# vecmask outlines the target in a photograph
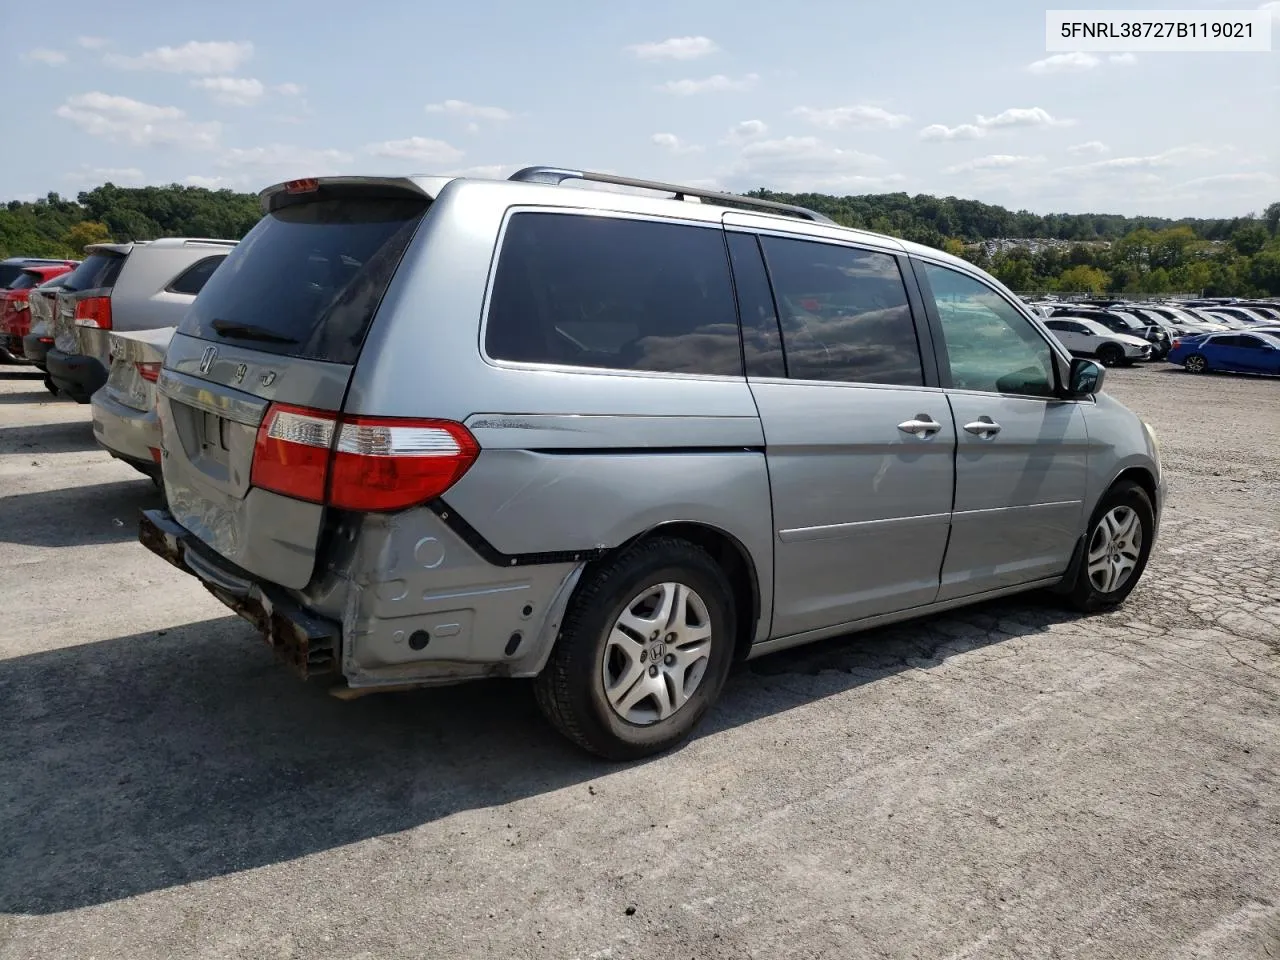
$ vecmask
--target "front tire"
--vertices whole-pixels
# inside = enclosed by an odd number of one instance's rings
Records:
[[[1117,345],[1112,343],[1107,343],[1098,348],[1097,354],[1097,358],[1102,365],[1109,368],[1118,366],[1123,362],[1125,358],[1123,350]]]
[[[1136,586],[1147,564],[1155,533],[1155,512],[1149,496],[1143,488],[1128,480],[1115,485],[1102,499],[1091,518],[1086,536],[1084,553],[1075,580],[1066,596],[1070,605],[1083,612],[1095,612],[1114,608],[1122,604]]]
[[[588,573],[571,604],[548,663],[534,683],[538,705],[549,721],[563,734],[588,752],[613,760],[632,760],[665,751],[687,738],[720,694],[732,663],[737,625],[732,589],[723,571],[707,552],[685,540],[660,538],[639,543]]]

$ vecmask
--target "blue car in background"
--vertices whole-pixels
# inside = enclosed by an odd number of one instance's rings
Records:
[[[1200,334],[1180,337],[1174,341],[1166,359],[1194,373],[1217,371],[1275,375],[1280,376],[1280,335],[1264,332],[1240,332]]]

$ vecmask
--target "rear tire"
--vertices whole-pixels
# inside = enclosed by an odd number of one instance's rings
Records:
[[[564,735],[590,753],[612,760],[633,760],[665,751],[686,739],[719,696],[733,660],[736,632],[733,592],[725,573],[706,551],[677,538],[659,538],[640,543],[588,572],[573,598],[549,661],[534,683],[537,701],[544,715]]]
[[[1105,494],[1094,512],[1087,529],[1083,555],[1073,583],[1064,595],[1069,605],[1082,612],[1096,612],[1114,608],[1122,604],[1138,583],[1147,565],[1155,533],[1155,513],[1149,496],[1142,487],[1129,481],[1121,481]]]
[[[1120,365],[1125,359],[1123,350],[1115,344],[1109,343],[1101,345],[1098,350],[1096,355],[1099,362],[1105,367],[1114,367]]]
[[[1189,372],[1198,374],[1208,372],[1209,368],[1207,359],[1204,355],[1197,353],[1187,356],[1183,363],[1184,368]]]

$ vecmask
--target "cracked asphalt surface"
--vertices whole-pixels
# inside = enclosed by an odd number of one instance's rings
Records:
[[[1035,597],[1005,601],[762,658],[738,670],[699,737],[675,753],[633,766],[606,766],[579,753],[542,724],[525,684],[505,682],[338,702],[293,680],[245,625],[194,583],[135,543],[137,510],[156,502],[150,483],[94,447],[88,408],[49,398],[29,368],[0,369],[0,958],[338,958],[409,957],[600,958],[981,957],[1280,958],[1280,383],[1222,376],[1197,377],[1160,365],[1109,372],[1107,389],[1157,427],[1172,488],[1160,540],[1143,582],[1119,612],[1081,619]]]

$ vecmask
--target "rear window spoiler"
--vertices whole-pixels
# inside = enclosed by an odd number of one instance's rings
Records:
[[[263,213],[270,213],[293,203],[341,197],[407,195],[433,201],[447,183],[456,178],[431,176],[391,177],[333,176],[286,181],[271,186],[258,193]]]

